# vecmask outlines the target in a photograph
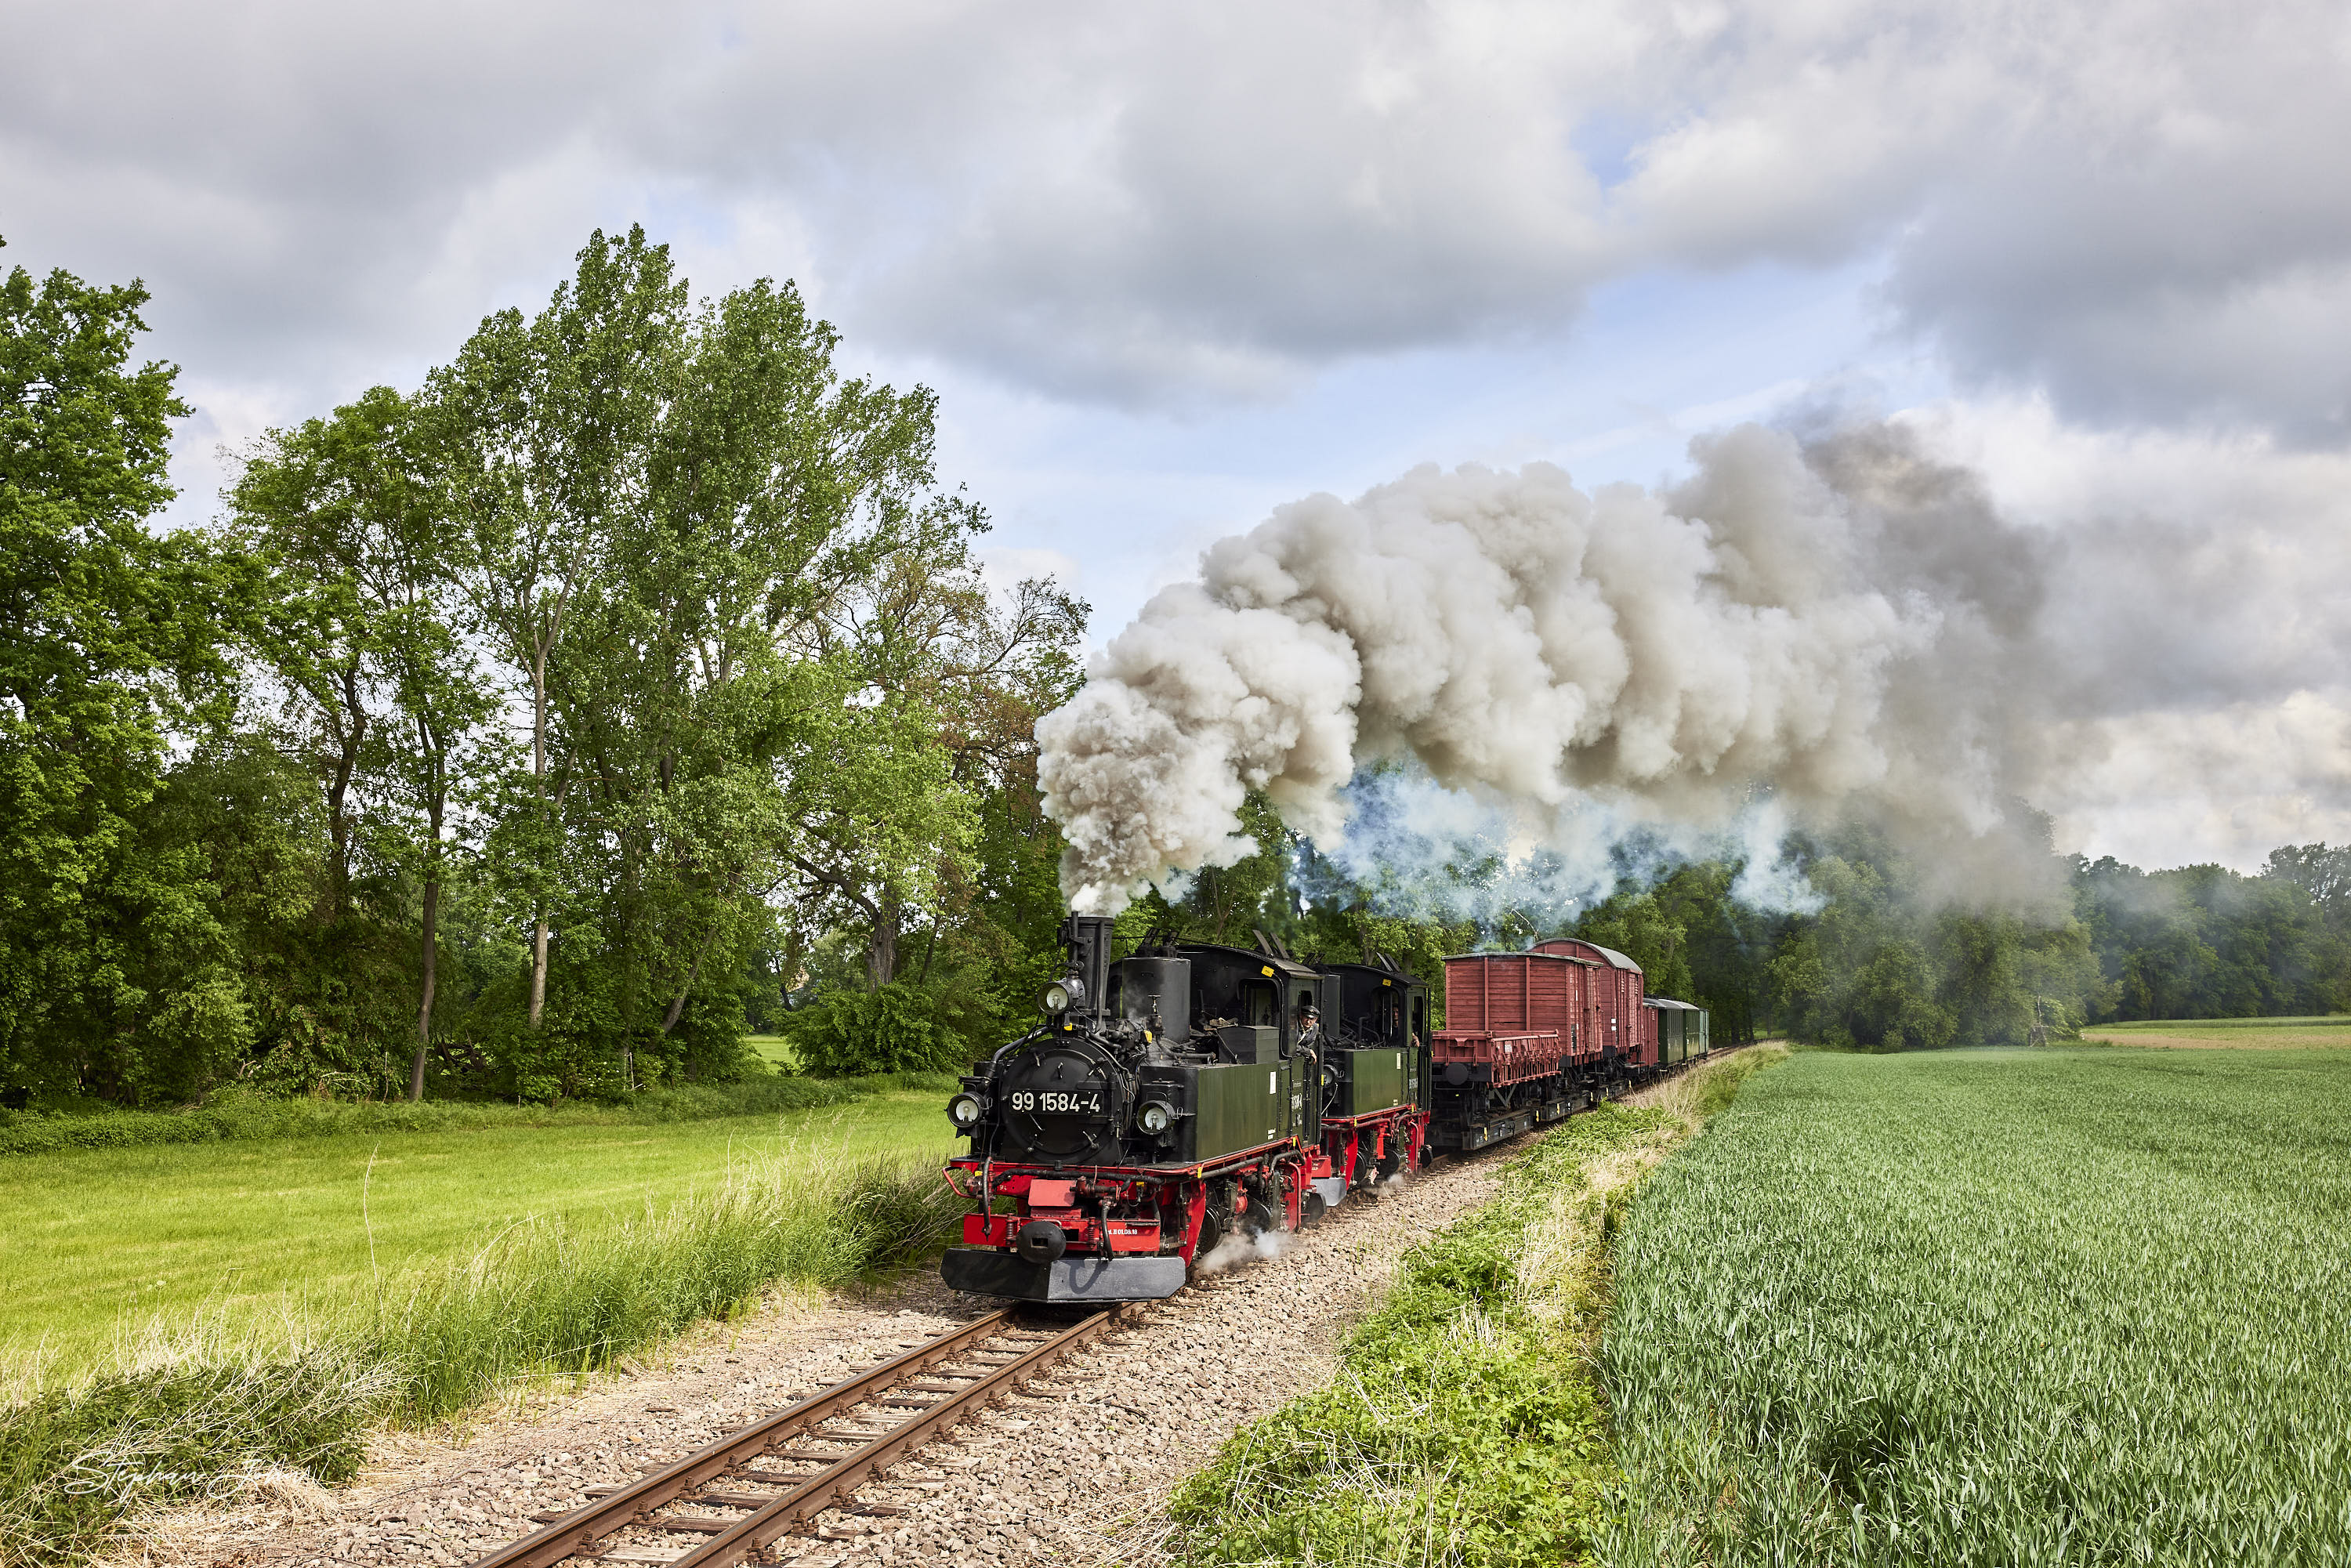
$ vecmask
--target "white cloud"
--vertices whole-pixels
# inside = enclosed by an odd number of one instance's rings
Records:
[[[2299,0],[2220,10],[2179,0],[2092,5],[1535,4],[1105,6],[925,4],[577,8],[514,3],[351,12],[252,0],[199,7],[121,3],[21,14],[0,76],[0,222],[83,271],[172,273],[192,340],[224,366],[444,340],[477,315],[481,289],[550,278],[590,225],[664,211],[748,237],[712,251],[736,266],[792,271],[864,333],[1068,397],[1147,403],[1279,395],[1318,367],[1359,355],[1559,329],[1595,284],[1660,266],[1831,265],[1891,247],[1888,306],[1987,384],[2047,384],[2064,408],[2103,419],[2231,419],[2313,440],[2345,434],[2351,260],[2351,114],[2341,13]]]
[[[2247,872],[2258,870],[2273,848],[2290,843],[2351,841],[2351,688],[2337,687],[2203,712],[2138,715],[2129,719],[2066,727],[2056,738],[2069,767],[2051,782],[2044,804],[2052,812],[2059,846],[2153,868],[2210,860]]]
[[[2001,515],[2045,541],[2046,597],[2039,615],[2035,678],[2049,705],[2033,802],[2054,814],[2063,846],[2155,866],[2207,858],[2250,871],[2278,843],[2351,837],[2351,455],[2286,448],[2265,437],[2181,432],[2094,432],[2059,421],[2046,399],[1958,401],[1906,416],[1929,445],[1978,471]]]

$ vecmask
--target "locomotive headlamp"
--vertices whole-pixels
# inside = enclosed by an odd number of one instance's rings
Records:
[[[978,1097],[969,1092],[954,1097],[947,1109],[951,1119],[958,1127],[968,1129],[976,1126],[982,1115],[984,1108]]]
[[[1050,1015],[1058,1016],[1066,1012],[1083,999],[1084,988],[1082,982],[1073,977],[1050,983],[1044,989],[1040,998],[1044,1010]]]
[[[1137,1113],[1137,1124],[1143,1132],[1155,1134],[1165,1131],[1170,1124],[1173,1113],[1171,1108],[1164,1103],[1155,1101],[1145,1103]]]

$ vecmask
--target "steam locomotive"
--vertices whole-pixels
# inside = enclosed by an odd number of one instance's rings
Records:
[[[1707,1013],[1686,1003],[1645,997],[1641,969],[1625,955],[1575,940],[1544,942],[1527,954],[1472,954],[1445,960],[1446,1028],[1430,1032],[1427,988],[1380,953],[1364,963],[1304,963],[1261,932],[1253,949],[1147,936],[1127,957],[1111,961],[1112,921],[1081,915],[1063,925],[1069,972],[1044,990],[1042,1024],[976,1066],[946,1110],[970,1150],[947,1164],[947,1177],[972,1206],[941,1270],[949,1287],[987,1295],[1040,1301],[1149,1300],[1173,1295],[1221,1245],[1304,1228],[1339,1202],[1439,1153],[1483,1149],[1707,1053]]]

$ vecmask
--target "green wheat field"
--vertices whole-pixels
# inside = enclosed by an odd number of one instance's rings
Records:
[[[2283,1051],[1956,1052],[1871,1057],[1806,1053],[1750,1082],[1735,1105],[1649,1182],[1616,1243],[1616,1301],[1600,1357],[1624,1480],[1604,1559],[1615,1563],[1778,1564],[2339,1563],[2351,1561],[2351,1051]]]

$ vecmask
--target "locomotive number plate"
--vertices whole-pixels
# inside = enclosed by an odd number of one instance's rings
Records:
[[[1102,1110],[1101,1098],[1098,1092],[1090,1094],[1047,1091],[1040,1092],[1017,1092],[1010,1097],[1014,1111],[1031,1111],[1043,1113],[1100,1113]]]

